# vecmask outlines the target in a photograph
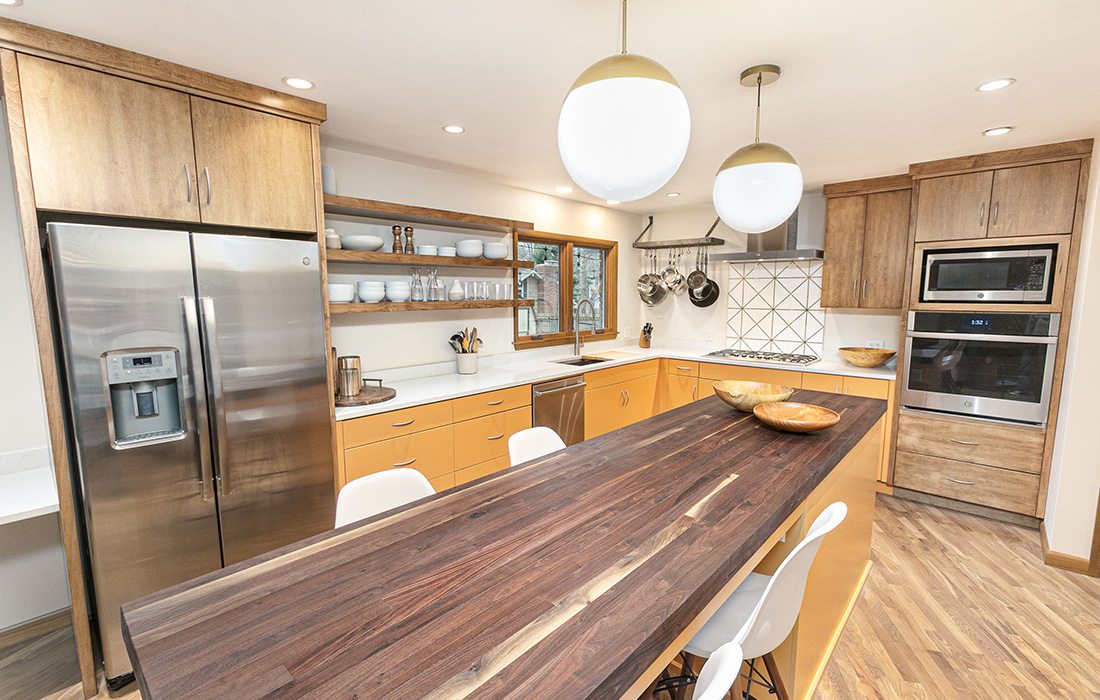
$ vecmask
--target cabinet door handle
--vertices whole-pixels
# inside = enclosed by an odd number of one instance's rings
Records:
[[[623,406],[629,405],[630,398],[629,391],[628,389],[625,389],[624,392],[626,398],[626,402]]]
[[[958,440],[953,438],[949,438],[951,442],[961,445],[970,446],[977,446],[980,444],[979,442]]]
[[[493,401],[487,402],[488,407],[489,406],[494,406],[502,404],[505,400],[496,400],[498,401]]]
[[[692,386],[692,398],[694,401],[697,397],[698,386],[697,384]]]
[[[184,170],[185,168],[186,184],[186,200],[188,203],[192,202],[192,177],[189,169],[189,165],[185,163]]]
[[[625,392],[624,390],[620,390],[620,408],[624,407],[625,405]]]
[[[404,427],[410,425],[415,422],[415,419],[411,419],[403,422],[395,423],[391,424],[392,427]]]
[[[491,441],[501,439],[504,435],[504,433],[494,436],[490,436],[486,438]]]
[[[862,297],[865,298],[867,297],[867,291],[868,281],[864,279],[862,287]]]
[[[858,280],[853,280],[852,287],[852,296],[857,298],[858,300]]]
[[[979,227],[984,226],[985,222],[986,202],[982,202],[980,206],[979,219]]]
[[[401,467],[410,465],[417,461],[415,457],[411,459],[403,462],[395,463],[391,466],[396,467]]]
[[[991,225],[995,226],[997,225],[999,209],[999,201],[993,203],[991,211]]]
[[[203,171],[206,187],[206,202],[208,206],[211,202],[212,190],[210,174],[207,166],[204,166]]]
[[[953,483],[961,485],[975,485],[975,482],[960,480],[949,477],[945,477],[946,480]]]

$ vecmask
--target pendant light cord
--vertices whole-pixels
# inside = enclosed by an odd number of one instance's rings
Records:
[[[627,0],[622,0],[621,29],[621,54],[625,55],[627,52]]]
[[[761,100],[762,78],[763,72],[757,74],[757,101],[756,110],[755,143],[760,144],[760,122]]]

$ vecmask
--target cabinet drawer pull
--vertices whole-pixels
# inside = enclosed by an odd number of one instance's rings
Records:
[[[505,400],[495,400],[497,401],[493,401],[487,402],[488,407],[489,406],[494,406],[502,404]]]
[[[404,427],[410,425],[415,422],[415,419],[411,419],[403,422],[395,423],[391,424],[392,427]]]
[[[961,485],[975,485],[975,482],[960,480],[949,477],[945,477],[946,480],[953,483]]]
[[[417,461],[415,457],[411,459],[403,462],[395,463],[391,466],[396,467],[401,467],[410,465]]]
[[[675,370],[676,369],[683,371],[691,371],[692,367],[679,366],[675,366]]]
[[[490,436],[486,438],[491,441],[493,440],[497,440],[501,439],[504,435],[504,433],[494,436]]]
[[[978,446],[980,443],[972,441],[966,441],[950,438],[950,441],[956,444],[967,446]]]

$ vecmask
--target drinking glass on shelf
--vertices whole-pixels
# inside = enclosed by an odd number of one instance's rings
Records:
[[[417,302],[425,300],[425,293],[421,278],[421,272],[419,268],[413,268],[412,272],[411,289],[411,301]]]
[[[479,299],[484,300],[490,299],[490,287],[489,282],[485,281],[479,283]]]
[[[476,300],[476,283],[472,281],[465,281],[463,285],[464,291],[464,298],[467,300]]]
[[[495,300],[504,300],[504,287],[503,283],[498,282],[493,284],[493,294],[492,298]]]

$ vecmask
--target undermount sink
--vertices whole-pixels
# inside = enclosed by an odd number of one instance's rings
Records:
[[[605,358],[593,357],[581,357],[577,358],[573,358],[566,360],[556,361],[556,363],[574,366],[584,366],[609,361]]]

